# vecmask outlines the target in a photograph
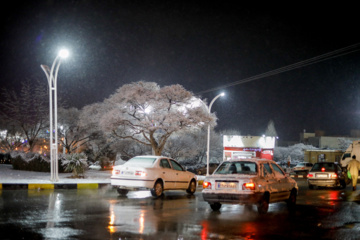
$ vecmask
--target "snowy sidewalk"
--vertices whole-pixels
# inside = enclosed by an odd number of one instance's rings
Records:
[[[0,189],[29,188],[51,188],[49,189],[58,188],[97,188],[106,185],[110,185],[111,171],[89,170],[85,171],[85,178],[81,178],[77,179],[71,178],[72,174],[70,173],[59,173],[59,181],[55,182],[50,181],[50,173],[44,172],[39,172],[16,170],[13,169],[12,165],[8,164],[0,164]]]

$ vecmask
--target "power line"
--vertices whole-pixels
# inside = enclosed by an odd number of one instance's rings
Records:
[[[222,89],[241,84],[249,82],[281,73],[296,69],[302,67],[306,66],[334,58],[352,53],[360,50],[358,47],[360,46],[360,42],[356,44],[352,45],[324,54],[293,64],[273,70],[260,74],[247,78],[240,80],[227,84],[199,92],[196,94],[201,94],[210,92]]]

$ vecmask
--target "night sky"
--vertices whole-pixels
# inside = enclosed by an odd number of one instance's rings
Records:
[[[51,65],[60,47],[67,47],[71,52],[70,56],[60,67],[57,87],[59,96],[67,101],[69,107],[74,106],[80,108],[87,104],[102,101],[124,84],[141,80],[157,82],[160,86],[179,84],[209,102],[223,90],[227,97],[217,99],[212,108],[218,117],[217,130],[234,129],[245,135],[263,135],[269,121],[273,120],[280,140],[299,140],[299,133],[306,129],[307,132],[324,131],[326,135],[349,135],[351,129],[360,129],[360,80],[360,42],[358,8],[350,4],[318,6],[308,5],[304,2],[292,2],[288,5],[265,5],[247,6],[226,1],[191,1],[191,4],[184,1],[53,1],[40,1],[12,2],[1,10],[1,88],[19,89],[21,82],[42,80],[47,87],[47,80],[39,64]],[[304,64],[308,60],[327,54],[332,56],[309,64]],[[254,80],[245,83],[241,81],[262,74]],[[276,70],[276,74],[264,74]]]

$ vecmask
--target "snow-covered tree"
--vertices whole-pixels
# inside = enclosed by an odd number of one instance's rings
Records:
[[[22,146],[24,140],[21,133],[20,129],[15,126],[11,121],[5,121],[4,119],[0,119],[0,150],[7,152],[10,152]]]
[[[5,100],[6,101],[0,102],[1,109],[0,116],[13,125],[21,134],[24,139],[25,139],[30,151],[32,151],[38,140],[39,135],[48,125],[48,114],[49,110],[46,87],[39,82],[35,84],[25,81],[22,85],[20,92],[10,91],[5,89],[2,94]]]
[[[273,121],[274,120],[270,120],[269,122],[266,130],[265,133],[266,136],[271,136],[275,137],[278,136],[275,128],[275,125]]]
[[[209,114],[204,104],[199,104],[199,99],[196,99],[192,93],[186,90],[180,85],[171,85],[160,88],[156,83],[139,81],[135,83],[123,85],[112,95],[101,103],[97,103],[84,107],[81,117],[81,121],[83,125],[97,127],[105,132],[114,136],[120,139],[130,139],[146,145],[151,146],[155,155],[161,155],[167,141],[172,134],[181,131],[194,128],[200,128],[208,124],[215,125],[216,118],[214,114]]]
[[[286,161],[290,155],[291,160],[302,161],[304,161],[304,150],[312,150],[319,149],[311,145],[304,145],[303,143],[299,143],[292,146],[286,147],[276,147],[274,150],[274,160],[277,161]]]
[[[59,140],[66,150],[66,153],[70,154],[85,144],[96,136],[99,135],[92,129],[82,127],[79,125],[79,121],[80,111],[76,108],[71,108],[67,109],[60,107],[58,110],[58,128]]]
[[[349,139],[343,138],[338,138],[339,143],[339,147],[341,149],[339,150],[346,151],[347,148],[351,145],[353,141]]]

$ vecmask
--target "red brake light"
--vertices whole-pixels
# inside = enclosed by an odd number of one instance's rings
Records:
[[[206,188],[211,189],[211,183],[206,181],[204,181],[203,184],[203,189],[208,189]]]
[[[323,166],[321,169],[322,172],[325,172],[325,168]]]
[[[313,174],[308,173],[310,174],[307,175],[308,179],[309,177],[313,177]]]
[[[244,183],[243,186],[243,190],[255,190],[255,184],[251,182],[249,183]]]

